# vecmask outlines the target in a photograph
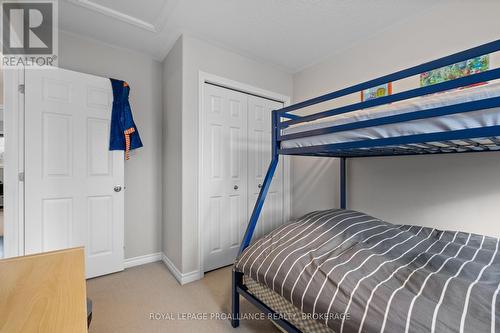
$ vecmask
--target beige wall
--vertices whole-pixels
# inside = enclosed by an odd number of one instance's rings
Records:
[[[182,84],[183,80],[182,63],[182,38],[179,38],[163,63],[163,178],[163,213],[162,236],[162,248],[164,253],[177,268],[181,267],[182,261],[181,241],[182,237],[182,140]]]
[[[125,201],[125,259],[159,252],[161,248],[161,214],[162,174],[161,170],[162,106],[161,87],[162,83],[161,64],[146,55],[113,46],[67,33],[61,33],[59,41],[59,67],[96,75],[126,80],[131,86],[130,102],[134,113],[134,118],[140,132],[144,147],[132,152],[130,160],[125,162],[125,180],[126,184]]]
[[[432,226],[447,229],[457,229],[499,236],[500,196],[500,179],[499,175],[500,154],[484,154],[413,157],[352,159],[348,166],[348,199],[350,208],[361,210],[392,222]],[[299,101],[370,79],[500,38],[500,1],[458,1],[452,6],[437,5],[424,15],[407,20],[366,41],[360,42],[350,49],[294,75],[294,101]],[[298,216],[313,209],[337,206],[338,170],[336,161],[322,160],[318,163],[308,158],[294,158],[293,215]],[[405,88],[416,83],[414,79],[404,83]],[[498,57],[493,57],[495,63],[499,65]],[[358,95],[351,98],[360,100]],[[312,176],[313,171],[317,177]]]

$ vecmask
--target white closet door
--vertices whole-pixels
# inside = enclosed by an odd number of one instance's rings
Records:
[[[253,96],[248,96],[248,156],[248,216],[250,217],[265,177],[271,158],[271,128],[272,124],[271,111],[283,107],[282,103],[277,102],[266,99]],[[283,223],[284,218],[283,180],[283,163],[280,161],[268,192],[253,239],[263,236]]]
[[[124,186],[124,169],[123,152],[112,152],[108,151],[112,98],[112,89],[108,79],[60,69],[29,69],[25,73],[25,253],[30,254],[85,245],[87,278],[123,270],[124,206],[124,193],[117,186]]]
[[[247,100],[247,96],[241,93],[208,84],[205,83],[203,116],[204,120],[203,137],[203,205],[201,210],[204,250],[204,270],[207,271],[232,264],[236,256],[247,222]]]

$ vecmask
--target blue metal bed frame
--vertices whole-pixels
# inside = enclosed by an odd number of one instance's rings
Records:
[[[429,86],[414,89],[375,99],[336,108],[305,116],[300,116],[289,113],[386,83],[395,81],[483,55],[500,51],[500,39],[492,42],[372,80],[314,98],[272,112],[272,158],[239,250],[239,255],[249,246],[268,191],[279,160],[279,155],[291,155],[336,157],[340,159],[340,207],[346,209],[346,158],[377,156],[412,155],[500,151],[500,126],[492,126],[459,130],[367,140],[351,141],[331,144],[292,148],[281,148],[282,141],[390,124],[500,107],[500,97],[491,98],[448,106],[406,113],[300,132],[292,134],[282,135],[282,129],[293,125],[312,121],[354,111],[476,84],[500,78],[500,69],[492,69],[484,72]],[[288,332],[301,332],[298,328],[284,319],[272,309],[250,293],[243,283],[243,273],[232,270],[232,318],[231,323],[233,327],[239,326],[240,311],[239,307],[240,295],[244,297],[273,319],[275,323]],[[456,140],[466,144],[456,144]]]

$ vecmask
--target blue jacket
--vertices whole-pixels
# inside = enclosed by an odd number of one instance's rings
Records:
[[[113,102],[111,123],[110,136],[110,141],[109,150],[124,150],[126,153],[126,157],[128,160],[128,151],[134,149],[139,148],[143,146],[138,130],[134,122],[128,96],[129,98],[130,86],[125,82],[120,80],[110,79],[113,91]]]

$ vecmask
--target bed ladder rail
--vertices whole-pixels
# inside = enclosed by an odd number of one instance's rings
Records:
[[[253,236],[257,222],[263,207],[266,196],[268,191],[278,163],[278,156],[276,155],[271,161],[263,183],[262,187],[260,191],[251,216],[242,242],[239,250],[238,255],[240,255],[249,245]]]
[[[279,157],[278,153],[280,146],[280,144],[277,139],[278,135],[278,114],[277,110],[272,110],[272,145],[271,149],[272,153],[272,157],[255,205],[244,235],[242,242],[239,249],[238,256],[249,246],[251,241],[267,195],[269,189],[279,161]],[[243,274],[232,269],[232,316],[231,323],[233,327],[239,326],[239,318],[240,312],[238,288],[242,287],[242,280]]]
[[[280,115],[277,110],[272,110],[272,157],[256,202],[254,207],[241,244],[238,253],[238,257],[249,246],[251,241],[262,210],[263,206],[279,161],[279,157],[280,141],[278,140],[279,132],[279,127]],[[243,286],[243,273],[237,271],[233,267],[232,274],[232,286],[231,295],[232,299],[231,320],[231,324],[234,328],[239,326],[240,308],[240,295],[239,291]],[[340,208],[345,209],[346,205],[346,158],[340,158]],[[294,332],[299,331],[290,328],[289,332]],[[246,297],[249,295],[242,295]]]
[[[277,166],[279,161],[279,157],[278,153],[280,145],[277,139],[278,135],[278,114],[277,110],[272,110],[272,145],[271,150],[272,154],[272,158],[265,177],[256,202],[241,244],[238,254],[239,255],[249,246],[257,223],[261,212]]]

